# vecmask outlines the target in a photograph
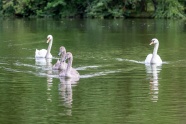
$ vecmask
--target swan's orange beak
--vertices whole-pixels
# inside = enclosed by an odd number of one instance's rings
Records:
[[[48,38],[47,43],[51,42],[50,41],[50,38]]]
[[[154,41],[150,41],[152,42],[148,45],[150,45],[154,44]]]

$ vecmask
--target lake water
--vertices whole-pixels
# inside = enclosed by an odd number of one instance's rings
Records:
[[[137,19],[125,20],[121,19],[111,20],[87,19],[83,20],[73,19],[60,20],[44,19],[1,19],[0,22],[0,124],[8,124],[72,124],[129,124],[133,123],[140,124],[186,124],[186,75],[185,77],[186,69],[186,22],[181,20],[167,20]],[[59,47],[64,45],[68,51],[72,52],[73,56],[73,67],[81,74],[79,82],[71,79],[58,78],[58,71],[53,71],[50,67],[57,62]],[[158,67],[154,66],[145,66],[144,61],[147,55],[153,51],[153,46],[148,45],[153,37],[158,38],[160,44],[158,52],[163,61],[163,65]],[[48,34],[52,34],[54,38],[52,49],[51,51],[53,58],[51,62],[41,62],[35,61],[35,49],[47,49],[48,44],[46,42]]]

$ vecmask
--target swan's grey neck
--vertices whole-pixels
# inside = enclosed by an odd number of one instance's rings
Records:
[[[61,62],[66,62],[64,61],[65,59],[66,51],[63,51],[61,54],[61,58],[60,62],[63,63]]]
[[[52,45],[53,39],[51,39],[51,41],[49,43],[46,55],[46,58],[48,58],[50,54]]]
[[[72,66],[73,57],[71,56],[68,60],[68,61],[66,72],[66,76],[69,72],[70,73]]]

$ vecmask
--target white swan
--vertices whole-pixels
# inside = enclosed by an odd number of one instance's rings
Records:
[[[61,54],[61,59],[60,60],[56,60],[58,61],[53,65],[53,69],[56,70],[65,70],[67,66],[66,62],[64,60],[65,58],[66,50],[64,46],[61,46],[59,50],[59,55],[58,53],[59,57]]]
[[[35,54],[35,58],[48,58],[46,59],[51,58],[52,58],[52,56],[50,52],[51,50],[53,39],[52,35],[48,35],[47,38],[47,43],[49,43],[47,51],[46,49],[37,50],[36,48]]]
[[[68,60],[67,66],[65,70],[62,70],[59,74],[60,78],[61,77],[73,78],[77,80],[75,81],[79,80],[79,76],[80,76],[78,72],[77,73],[76,69],[72,68],[73,57],[71,52],[67,52],[65,56],[65,60],[62,61]]]
[[[153,54],[149,54],[146,58],[145,60],[145,64],[160,64],[161,66],[162,62],[162,61],[160,57],[157,53],[159,45],[159,41],[155,38],[154,37],[151,41],[150,45],[154,44],[154,47]]]

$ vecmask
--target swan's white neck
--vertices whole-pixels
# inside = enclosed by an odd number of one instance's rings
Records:
[[[46,58],[50,58],[49,57],[51,50],[53,39],[51,39],[51,41],[49,43],[46,55]]]
[[[153,53],[151,61],[151,63],[156,63],[156,58],[159,45],[159,43],[156,43],[154,47]]]
[[[153,54],[153,56],[157,55],[158,47],[159,47],[159,43],[156,43],[154,47]]]

